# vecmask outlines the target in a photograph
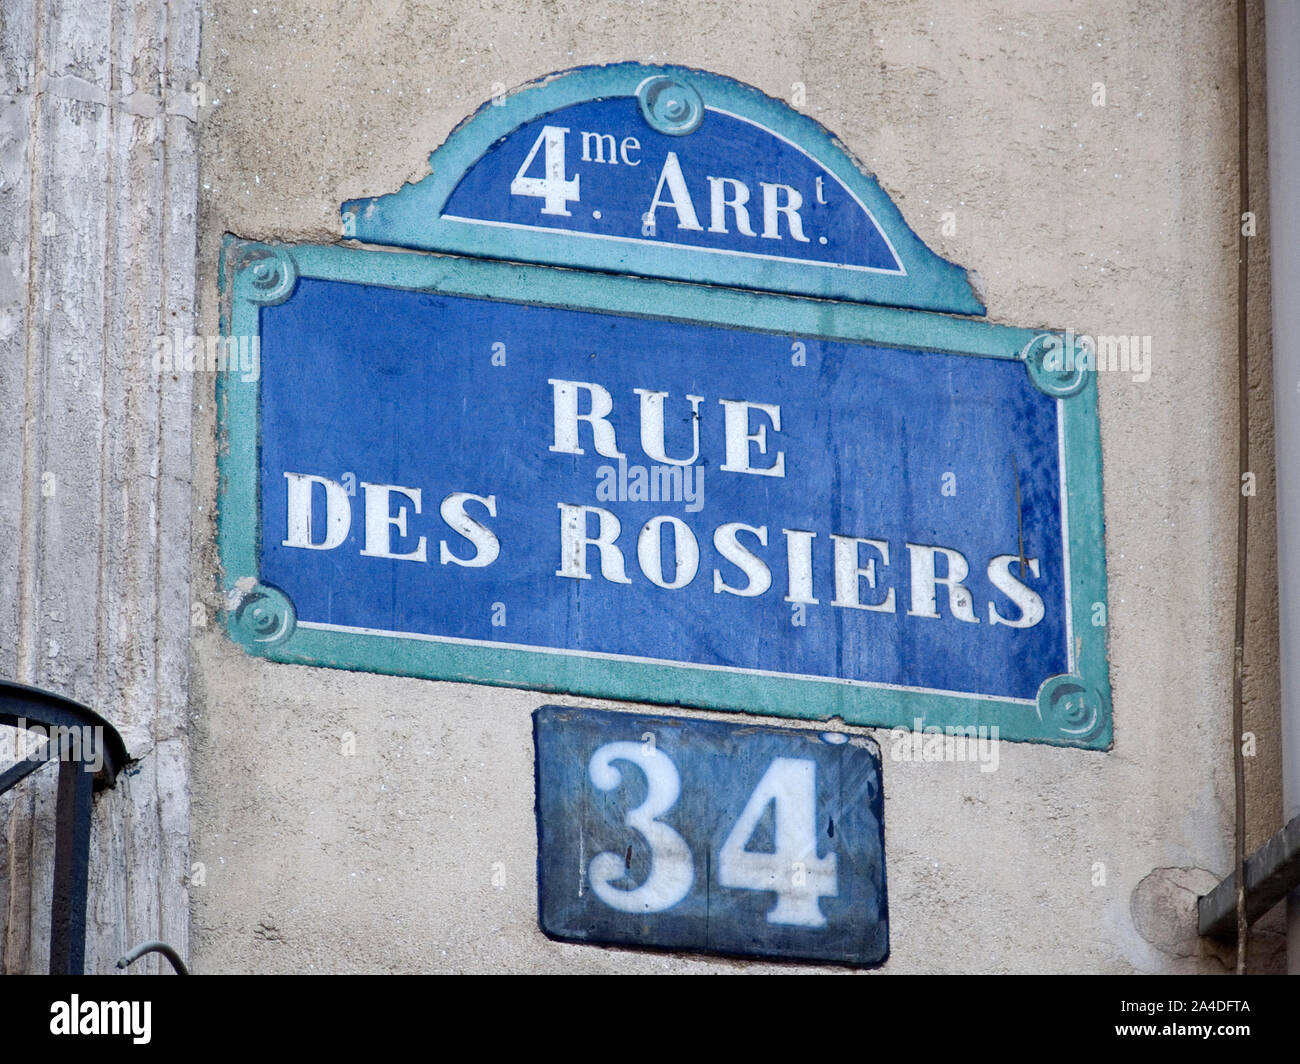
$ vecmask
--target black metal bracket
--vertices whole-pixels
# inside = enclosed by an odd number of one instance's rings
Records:
[[[1294,818],[1246,860],[1246,917],[1248,926],[1264,915],[1293,890],[1300,886],[1300,816]],[[1233,942],[1237,936],[1236,905],[1236,871],[1224,879],[1209,893],[1198,899],[1198,918],[1200,935]]]
[[[86,918],[93,791],[113,786],[128,757],[122,738],[113,726],[86,706],[51,692],[0,679],[0,725],[23,729],[47,740],[0,774],[0,795],[51,761],[58,761],[55,847],[49,966],[49,974],[80,974],[84,971]]]

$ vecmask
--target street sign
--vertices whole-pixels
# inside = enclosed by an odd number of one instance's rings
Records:
[[[432,175],[394,194],[342,204],[343,234],[370,243],[838,298],[967,314],[984,313],[961,268],[936,256],[912,231],[873,177],[863,173],[822,126],[748,86],[701,71],[626,63],[574,70],[486,104],[430,157]]]
[[[540,923],[547,935],[564,940],[870,966],[884,962],[889,951],[880,755],[871,739],[857,736],[550,706],[535,711]]]
[[[964,272],[925,249],[873,181],[852,168],[820,127],[746,88],[696,72],[626,66],[573,73],[482,111],[435,154],[434,175],[390,197],[343,206],[346,229],[368,241],[458,251],[473,232],[488,252],[592,266],[597,249],[609,273],[354,248],[226,243],[226,345],[258,353],[221,375],[222,497],[219,530],[233,636],[274,660],[882,726],[997,727],[1002,738],[1104,748],[1110,744],[1100,466],[1093,374],[1051,361],[1067,342],[1057,335],[881,305],[972,308]],[[655,77],[686,87],[681,128],[657,129]],[[753,289],[666,282],[684,269]],[[775,171],[756,147],[764,136],[783,146]],[[658,245],[631,229],[649,209]],[[857,301],[806,298],[851,290]],[[578,100],[595,87],[624,94]],[[637,187],[639,166],[660,176]]]

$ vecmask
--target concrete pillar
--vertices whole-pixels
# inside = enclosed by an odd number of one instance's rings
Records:
[[[88,972],[112,972],[115,959],[140,940],[162,938],[187,955],[189,778],[187,725],[191,492],[191,379],[153,370],[154,337],[173,330],[193,332],[197,174],[195,111],[189,90],[196,78],[199,6],[192,0],[6,0],[0,31],[0,674],[59,692],[90,705],[116,725],[134,759],[114,790],[97,798],[92,836],[86,967]],[[55,772],[43,769],[0,802],[0,972],[43,972],[48,961]],[[157,970],[156,957],[131,970]]]

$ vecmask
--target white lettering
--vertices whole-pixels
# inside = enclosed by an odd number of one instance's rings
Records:
[[[1030,628],[1041,621],[1045,613],[1044,603],[1039,595],[1011,573],[1011,565],[1022,561],[1018,555],[1003,555],[994,558],[989,563],[987,571],[990,582],[1019,608],[1021,615],[1017,620],[1008,620],[999,613],[992,602],[988,603],[989,624],[994,625],[1002,624],[1016,628]],[[1038,559],[1023,559],[1023,563],[1036,579],[1039,575]]]
[[[638,538],[638,560],[643,574],[658,587],[673,590],[686,586],[693,580],[698,570],[699,560],[699,550],[698,543],[693,533],[685,523],[676,517],[661,515],[653,518],[645,524]],[[663,576],[661,557],[662,529],[664,524],[670,524],[673,529],[674,553],[674,571],[672,581],[666,581]]]
[[[750,466],[750,443],[756,444],[759,454],[767,455],[767,425],[760,425],[756,433],[750,433],[750,410],[762,411],[770,419],[773,430],[779,432],[781,427],[781,414],[779,406],[738,400],[719,399],[725,410],[725,431],[726,459],[720,470],[784,478],[784,452],[778,452],[772,465],[766,468]]]
[[[656,224],[656,211],[661,206],[674,209],[678,217],[678,228],[696,231],[702,230],[675,152],[668,152],[656,188],[649,210],[643,220],[646,226],[653,231]],[[664,199],[660,196],[666,184],[672,199]]]
[[[399,535],[405,537],[407,533],[407,506],[400,506],[396,517],[391,514],[391,496],[395,494],[405,497],[411,504],[416,515],[421,513],[421,489],[392,485],[361,482],[365,495],[365,547],[360,553],[365,556],[427,562],[426,537],[419,537],[416,549],[406,553],[397,553],[392,550],[391,529],[396,528]]]
[[[664,400],[670,393],[637,388],[633,392],[640,396],[641,446],[646,455],[656,462],[679,466],[689,466],[695,462],[699,454],[699,405],[703,400],[703,396],[687,395],[692,411],[693,449],[690,457],[686,459],[674,459],[666,455],[665,439]]]
[[[831,535],[834,545],[835,597],[831,604],[835,606],[884,612],[895,613],[895,591],[891,588],[882,601],[873,604],[860,602],[860,580],[865,579],[869,588],[876,589],[875,558],[869,559],[865,567],[859,567],[860,547],[866,545],[879,552],[883,567],[889,564],[888,545],[886,541]]]
[[[795,603],[818,604],[819,600],[813,594],[812,540],[816,538],[816,532],[784,529],[782,531],[787,541],[787,579],[788,591],[785,601]]]
[[[958,551],[942,547],[907,543],[911,565],[911,603],[907,615],[932,618],[940,617],[936,607],[936,592],[938,584],[947,587],[950,612],[956,619],[971,623],[979,623],[973,612],[971,592],[960,583],[968,575],[969,567],[964,556]],[[940,554],[947,560],[947,575],[941,578],[937,576],[935,561]]]
[[[710,182],[711,204],[711,222],[709,232],[727,234],[726,221],[726,210],[729,206],[734,214],[737,232],[752,237],[756,235],[751,227],[748,210],[745,205],[750,197],[749,189],[744,183],[736,179],[713,177],[706,178]],[[732,193],[731,197],[727,197],[727,186],[731,186]]]
[[[587,547],[595,545],[599,551],[602,577],[608,582],[630,584],[631,580],[625,575],[624,558],[616,543],[621,530],[621,524],[613,513],[602,508],[558,503],[561,514],[561,567],[554,575],[576,579],[591,579],[586,567]],[[599,530],[596,538],[592,539],[587,534],[587,517],[594,512],[599,518]]]
[[[500,551],[499,540],[491,530],[468,515],[464,507],[466,502],[472,500],[485,507],[489,516],[497,517],[495,496],[481,496],[464,492],[456,492],[445,497],[440,507],[440,515],[451,529],[469,541],[475,548],[475,554],[466,560],[452,553],[445,540],[440,541],[440,564],[446,564],[450,562],[463,567],[485,567],[495,561]]]
[[[797,242],[809,242],[809,238],[804,235],[801,220],[798,213],[803,201],[800,193],[789,185],[759,182],[763,191],[764,225],[762,237],[768,239],[781,239],[779,220],[779,216],[784,215],[791,235]],[[785,202],[780,204],[778,196],[780,192],[785,192]]]
[[[602,456],[612,458],[626,457],[617,448],[614,428],[606,419],[613,409],[613,401],[609,392],[602,386],[592,383],[554,379],[548,379],[553,388],[553,405],[554,443],[548,448],[551,452],[581,455],[585,453],[580,446],[578,423],[583,420],[591,426],[595,450]],[[584,389],[591,398],[591,410],[585,414],[578,414],[578,389]]]
[[[346,488],[340,483],[322,476],[285,472],[284,476],[288,482],[287,531],[281,546],[315,550],[331,550],[343,543],[349,532],[351,520],[351,509]],[[325,536],[319,544],[312,539],[313,487],[317,484],[321,485],[325,493]]]
[[[738,522],[720,525],[715,531],[713,539],[714,546],[722,557],[740,569],[747,578],[747,585],[741,588],[732,587],[725,582],[719,570],[715,569],[713,575],[715,595],[723,592],[742,597],[756,597],[767,591],[771,585],[771,572],[767,565],[738,541],[738,532],[744,531],[754,535],[762,546],[768,546],[767,526],[754,527]]]

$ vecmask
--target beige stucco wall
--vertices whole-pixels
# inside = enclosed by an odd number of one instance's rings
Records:
[[[1231,868],[1232,785],[1230,728],[1236,487],[1235,423],[1236,133],[1234,13],[1223,0],[1144,6],[1114,1],[1004,0],[780,3],[470,2],[217,2],[204,11],[201,70],[210,100],[200,116],[200,280],[202,329],[216,331],[216,266],[220,236],[334,242],[341,200],[387,192],[425,173],[427,153],[493,92],[572,65],[630,59],[708,68],[789,100],[794,82],[806,85],[805,111],[828,127],[881,181],[911,224],[938,252],[972,269],[995,322],[1153,336],[1154,370],[1148,383],[1102,374],[1100,404],[1105,472],[1115,747],[1107,754],[1004,743],[996,773],[969,764],[884,763],[892,956],[883,971],[1222,971],[1214,951],[1163,926],[1134,888],[1156,868],[1182,868],[1183,903]],[[770,965],[556,944],[537,930],[531,710],[542,703],[601,704],[524,692],[277,665],[248,657],[211,622],[193,638],[192,858],[192,960],[197,971],[767,971]],[[1253,429],[1260,494],[1253,501],[1248,715],[1259,753],[1250,763],[1252,845],[1280,826],[1266,245],[1255,242]],[[196,380],[196,599],[217,614],[215,423],[209,380]],[[1255,71],[1256,185],[1263,213],[1262,69]],[[1258,964],[1271,965],[1277,937],[1259,935]],[[342,733],[356,734],[357,756],[342,756]],[[956,212],[956,234],[940,233],[942,212]],[[1105,83],[1106,107],[1094,107],[1095,82]]]

